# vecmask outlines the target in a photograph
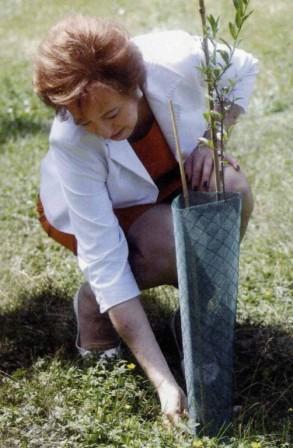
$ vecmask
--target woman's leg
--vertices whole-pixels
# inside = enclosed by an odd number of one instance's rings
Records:
[[[129,247],[129,260],[137,281],[141,289],[145,289],[165,284],[177,285],[177,280],[175,254],[171,210],[170,205],[156,205],[149,209],[134,222],[128,231],[127,236]],[[118,336],[111,323],[107,313],[101,314],[94,294],[91,289],[89,284],[85,283],[79,290],[78,295],[78,304],[77,315],[79,326],[78,346],[86,350],[104,351],[114,348],[118,343]]]
[[[237,171],[231,166],[226,166],[224,170],[225,184],[225,191],[230,192],[237,192],[241,193],[242,197],[242,207],[241,220],[240,235],[241,239],[242,239],[246,231],[249,220],[253,210],[253,196],[245,174],[241,170]],[[210,186],[208,191],[216,191],[215,181],[214,173],[211,178]]]
[[[171,206],[166,204],[159,204],[145,211],[131,226],[128,231],[126,236],[129,244],[129,261],[138,284],[141,289],[146,289],[162,285],[170,285],[177,286],[177,273],[176,266],[175,247]],[[225,179],[226,191],[241,192],[243,200],[242,207],[241,232],[241,238],[244,234],[253,208],[253,199],[251,191],[245,176],[241,171],[237,171],[232,167],[225,167]],[[84,318],[84,323],[89,322],[89,314],[95,321],[97,318],[98,310],[94,294],[87,288],[88,299],[81,308],[81,314],[85,313]],[[210,185],[209,191],[215,191],[215,186],[214,176],[212,177]],[[94,332],[88,335],[89,340],[93,336]],[[97,310],[95,314],[94,309]]]
[[[127,238],[129,246],[129,260],[136,279],[141,289],[145,289],[165,284],[177,286],[177,276],[174,238],[171,206],[166,204],[155,205],[155,206],[148,210],[135,221],[131,226],[127,234]],[[226,192],[240,192],[242,195],[242,209],[240,234],[243,239],[253,208],[253,198],[250,187],[246,178],[242,171],[236,171],[232,166],[227,166],[224,171]],[[215,191],[215,180],[213,174],[210,184],[209,191]]]
[[[77,331],[76,345],[79,350],[81,355],[84,356],[89,352],[93,351],[102,352],[113,349],[119,345],[119,338],[113,326],[107,313],[101,314],[96,298],[88,282],[82,284],[75,296],[75,311],[77,320],[78,332]]]
[[[177,286],[177,276],[174,239],[171,206],[166,204],[159,204],[144,212],[131,226],[127,234],[127,238],[129,246],[129,261],[138,284],[141,289],[146,289],[166,284]]]

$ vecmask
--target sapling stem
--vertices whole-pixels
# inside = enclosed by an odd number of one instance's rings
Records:
[[[220,197],[219,193],[224,190],[223,185],[221,188],[220,168],[219,164],[217,135],[216,122],[215,117],[213,113],[215,111],[214,104],[214,88],[211,76],[210,60],[208,44],[207,28],[206,19],[206,13],[204,0],[199,0],[199,10],[201,19],[203,34],[203,50],[204,52],[207,71],[206,70],[207,80],[208,94],[209,114],[210,128],[213,154],[215,174],[216,185],[217,199],[221,198]]]
[[[224,100],[221,96],[220,107],[221,118],[220,123],[220,172],[222,187],[223,195],[225,195],[225,189],[224,168],[224,123],[225,111]]]
[[[245,22],[253,12],[248,12],[250,0],[233,0],[235,12],[235,20],[229,23],[229,31],[233,41],[232,46],[222,38],[221,40],[227,48],[217,47],[216,38],[219,27],[219,18],[215,19],[212,14],[207,16],[204,0],[199,0],[199,10],[201,19],[203,34],[203,41],[202,45],[205,61],[201,68],[203,74],[204,74],[208,92],[208,111],[204,114],[210,126],[210,139],[209,146],[213,152],[217,197],[219,200],[221,192],[225,193],[224,174],[224,156],[225,130],[224,128],[226,113],[231,105],[227,101],[233,89],[233,80],[228,81],[225,87],[220,87],[220,82],[224,75],[231,65],[233,56],[239,40],[239,36]],[[216,60],[219,54],[222,59],[221,63]]]

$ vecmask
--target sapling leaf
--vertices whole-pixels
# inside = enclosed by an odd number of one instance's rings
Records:
[[[243,98],[241,97],[235,97],[234,99],[233,97],[233,102],[235,102]]]
[[[221,90],[220,94],[223,99],[225,100],[225,99],[231,92],[231,87],[229,86],[224,86]]]
[[[222,64],[224,63],[218,62],[217,65],[221,68],[222,72],[225,68],[226,70],[226,65]]]
[[[228,140],[228,132],[225,130],[223,130],[223,142],[227,142]]]
[[[218,79],[222,72],[222,70],[220,68],[216,67],[214,69],[214,74],[213,78],[216,79]]]
[[[232,132],[234,129],[236,123],[232,125],[227,129],[226,134],[227,132],[227,139],[229,139],[232,133]]]
[[[206,121],[209,122],[211,117],[210,112],[204,112],[203,115]]]
[[[209,15],[207,18],[208,21],[210,25],[213,36],[214,37],[215,37],[218,31],[219,16],[216,20],[213,15]]]
[[[216,48],[216,44],[214,40],[215,39],[209,39],[210,42],[214,49]]]
[[[244,11],[244,7],[243,0],[238,0],[238,9],[240,12],[241,16],[243,15]]]
[[[219,27],[220,21],[220,17],[219,15],[216,19],[217,28],[217,32],[219,30],[220,26]]]
[[[238,9],[239,4],[239,0],[233,0],[233,2],[235,9]]]
[[[198,139],[199,145],[201,146],[203,145],[208,147],[212,149],[213,149],[213,144],[212,140],[206,139],[208,138],[201,137],[199,138]]]
[[[232,50],[232,48],[230,44],[225,39],[221,38],[219,40],[225,44],[229,49],[231,52]]]
[[[227,82],[230,88],[233,89],[235,88],[236,84],[236,80],[232,79],[228,79]]]
[[[213,29],[214,17],[212,15],[208,15],[210,16],[207,16],[207,20],[209,23],[212,29]]]
[[[199,66],[198,69],[204,74],[206,74],[206,72],[208,69],[208,68],[205,63],[206,62],[201,62],[200,68]]]
[[[211,54],[210,60],[211,64],[216,65],[217,61],[216,60],[216,54],[217,50],[214,48],[213,52]]]
[[[223,116],[220,112],[213,110],[214,111],[210,111],[210,113],[211,117],[217,120],[221,120],[223,117]]]
[[[253,10],[250,11],[250,12],[243,17],[243,22],[246,21],[253,12]]]
[[[237,36],[237,31],[236,33],[235,25],[231,22],[229,22],[229,30],[231,35],[234,40],[236,40]]]
[[[229,63],[230,55],[228,51],[226,50],[217,50],[218,52],[219,53],[226,64],[227,66]]]
[[[238,9],[235,16],[235,21],[238,28],[239,29],[241,28],[242,24],[242,15],[240,10]]]

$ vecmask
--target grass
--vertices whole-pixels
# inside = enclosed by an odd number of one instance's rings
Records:
[[[255,195],[255,212],[241,252],[241,273],[236,336],[235,403],[240,411],[233,421],[232,439],[226,442],[204,439],[193,440],[183,427],[169,432],[162,426],[159,405],[155,394],[138,367],[132,368],[133,359],[126,350],[122,361],[107,364],[93,361],[82,364],[75,354],[74,346],[75,326],[72,309],[71,298],[81,279],[73,257],[67,251],[48,239],[41,230],[36,217],[35,206],[39,182],[39,164],[47,149],[47,135],[52,115],[33,95],[31,87],[31,58],[37,44],[51,24],[70,11],[115,16],[122,19],[132,33],[158,28],[182,28],[195,32],[200,29],[199,20],[195,13],[195,2],[153,0],[137,3],[130,0],[111,1],[73,0],[69,2],[31,0],[6,2],[0,1],[0,64],[0,143],[1,213],[0,232],[1,246],[0,279],[0,446],[4,448],[21,447],[148,447],[167,447],[286,448],[292,441],[293,392],[292,387],[293,370],[292,241],[292,221],[293,161],[291,148],[292,98],[292,77],[290,0],[253,1],[254,14],[245,29],[243,46],[255,54],[261,61],[261,71],[249,113],[235,131],[230,145],[250,179]],[[177,303],[177,292],[170,288],[158,288],[145,293],[144,300],[157,336],[176,375],[180,378],[177,355],[171,344],[165,322]],[[213,12],[229,16],[231,1],[223,0],[215,3],[210,0],[206,3]]]

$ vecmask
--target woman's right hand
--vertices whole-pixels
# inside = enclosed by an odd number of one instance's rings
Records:
[[[157,388],[157,393],[158,393],[161,405],[161,409],[163,416],[164,420],[164,424],[168,426],[171,424],[176,425],[180,422],[181,418],[188,416],[187,399],[182,389],[175,383],[170,383],[164,380]]]
[[[145,372],[155,388],[158,394],[164,419],[166,424],[177,424],[182,416],[186,416],[187,412],[187,401],[184,392],[178,385],[157,342],[144,310],[138,297],[121,303],[109,309],[109,314],[110,318],[117,332],[128,346]]]

